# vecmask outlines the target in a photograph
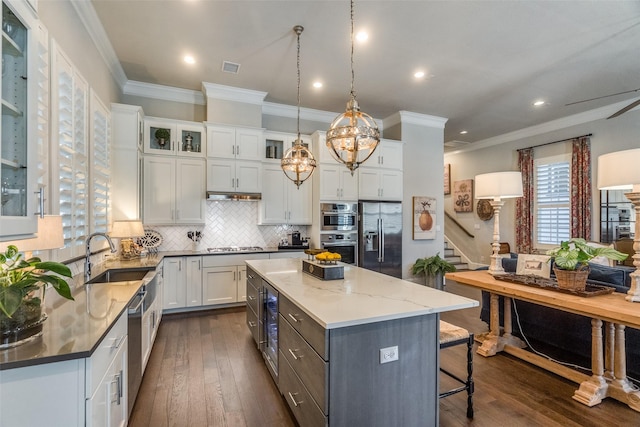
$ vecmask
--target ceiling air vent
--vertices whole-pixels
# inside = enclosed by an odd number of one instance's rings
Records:
[[[238,73],[240,67],[240,64],[235,63],[227,61],[223,61],[222,70],[224,72],[235,74],[239,74]]]

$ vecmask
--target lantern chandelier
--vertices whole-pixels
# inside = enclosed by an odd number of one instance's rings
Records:
[[[300,35],[304,29],[301,25],[297,25],[292,28],[297,36],[297,138],[294,142],[293,146],[285,152],[281,160],[281,167],[286,177],[295,183],[298,189],[302,183],[311,177],[316,166],[316,162],[311,152],[303,146],[301,139],[300,128]]]
[[[335,119],[331,124],[326,136],[326,144],[331,154],[337,161],[346,165],[353,175],[354,171],[373,154],[380,140],[380,134],[374,119],[366,113],[360,111],[356,98],[354,86],[354,0],[350,1],[351,42],[351,84],[350,99],[347,103],[346,111]]]

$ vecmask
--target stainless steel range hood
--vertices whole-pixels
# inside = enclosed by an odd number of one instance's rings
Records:
[[[225,192],[221,192],[207,191],[207,200],[216,201],[224,200],[247,201],[254,201],[261,200],[261,193],[241,193]]]

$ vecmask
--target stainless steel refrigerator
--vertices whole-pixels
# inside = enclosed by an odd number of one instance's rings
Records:
[[[400,278],[402,277],[402,204],[398,202],[374,202],[360,201],[358,205],[358,212],[360,216],[358,227],[359,234],[358,249],[358,266]]]

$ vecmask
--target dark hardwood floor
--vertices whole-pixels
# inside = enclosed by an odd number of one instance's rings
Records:
[[[296,425],[268,372],[245,324],[245,312],[242,308],[201,312],[188,315],[170,315],[163,318],[129,425],[133,427],[152,426],[219,426],[282,427]],[[572,399],[576,384],[508,355],[501,354],[488,359],[474,354],[474,373],[475,387],[474,402],[475,416],[473,420],[466,419],[466,394],[460,393],[440,400],[440,426],[640,426],[640,414],[609,398],[591,409]],[[443,314],[442,319],[476,332],[485,332],[488,326],[479,320],[479,308]],[[441,365],[462,377],[466,374],[466,355],[464,345],[442,350]],[[478,299],[480,295],[475,289],[449,282],[446,291]],[[441,388],[457,385],[445,375],[441,375]]]

